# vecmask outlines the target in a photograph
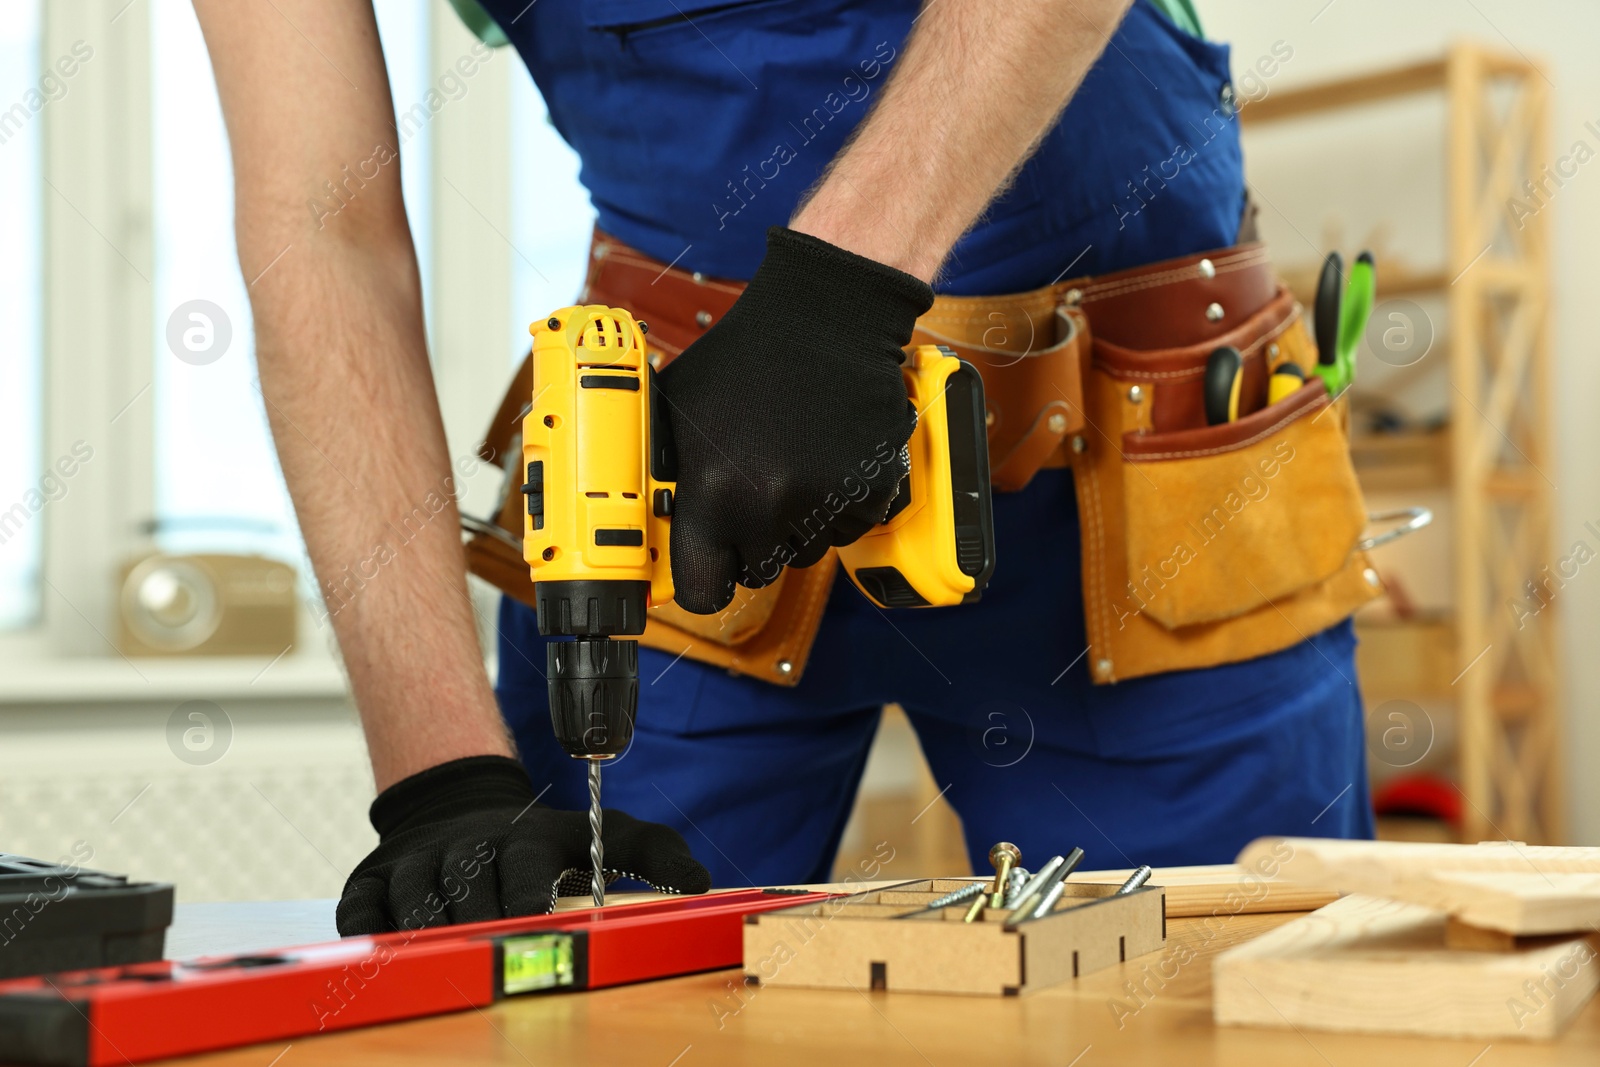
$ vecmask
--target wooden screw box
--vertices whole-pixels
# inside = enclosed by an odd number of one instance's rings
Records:
[[[994,995],[1014,995],[1042,988],[1160,949],[1165,941],[1165,893],[1161,887],[1148,885],[1129,894],[1115,895],[1119,885],[1068,881],[1052,914],[1008,930],[1002,925],[1009,911],[989,908],[971,925],[962,921],[968,907],[962,905],[901,919],[941,895],[970,883],[969,879],[930,879],[879,889],[808,905],[749,916],[744,927],[744,966],[747,983],[775,986]]]

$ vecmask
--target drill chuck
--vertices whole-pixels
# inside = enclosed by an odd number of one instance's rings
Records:
[[[643,634],[651,584],[648,580],[607,579],[540,580],[535,587],[540,634],[547,636],[596,637]]]
[[[547,682],[554,735],[570,757],[588,759],[609,759],[626,751],[633,734],[638,698],[638,644],[635,640],[582,637],[569,641],[551,641],[547,646]]]

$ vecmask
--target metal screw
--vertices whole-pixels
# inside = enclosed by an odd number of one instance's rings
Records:
[[[894,916],[895,919],[904,919],[940,910],[959,903],[964,903],[971,899],[984,893],[988,887],[987,882],[977,881],[966,885],[937,897],[917,910]]]
[[[1019,893],[1032,877],[1031,873],[1026,868],[1016,867],[1010,873],[1005,900],[1003,906],[1010,909],[1019,898]]]
[[[1129,402],[1136,405],[1142,403],[1144,396],[1143,388],[1138,385],[1134,385],[1129,388],[1127,395]]]
[[[1021,852],[1015,845],[1008,842],[999,842],[992,847],[989,853],[989,860],[996,872],[991,886],[989,906],[997,908],[1002,908],[1007,889],[1010,871],[1021,859]]]
[[[1124,895],[1132,893],[1144,885],[1149,880],[1153,873],[1152,868],[1146,865],[1137,868],[1123,884],[1118,889],[1114,895]]]
[[[973,923],[988,906],[989,898],[986,894],[981,893],[974,898],[971,906],[963,918],[964,923]]]
[[[1071,441],[1071,446],[1074,453],[1081,454],[1087,450],[1087,443],[1086,438],[1082,435],[1075,435]]]
[[[560,320],[555,317],[551,317],[546,324],[549,329],[554,330],[559,330],[561,327]]]
[[[1202,278],[1210,279],[1215,277],[1216,272],[1213,262],[1208,258],[1204,258],[1199,261],[1197,265],[1198,271]]]
[[[712,315],[707,311],[701,310],[696,313],[695,318],[696,324],[703,328],[708,327],[712,321]]]
[[[775,665],[777,670],[784,675],[789,675],[793,669],[793,665],[791,661],[785,659],[777,661]]]
[[[1064,893],[1064,881],[1080,864],[1084,856],[1083,849],[1075,847],[1066,857],[1055,857],[1062,862],[1054,865],[1054,871],[1030,894],[1025,893],[1006,921],[1006,928],[1012,928],[1024,922],[1043,917],[1048,914]],[[1036,904],[1033,897],[1039,897]]]
[[[1218,303],[1213,302],[1206,307],[1205,312],[1205,316],[1208,321],[1213,322],[1219,321],[1223,318],[1225,313],[1223,307]]]
[[[1058,855],[1053,857],[1012,896],[1007,905],[1015,911],[1022,905],[1037,899],[1040,894],[1065,862],[1065,857]]]
[[[1067,427],[1067,421],[1066,416],[1058,412],[1050,415],[1047,421],[1047,426],[1050,432],[1058,434],[1064,433]]]
[[[649,326],[647,322],[643,320],[638,320],[637,324],[640,331],[641,335],[647,335],[649,331]]]

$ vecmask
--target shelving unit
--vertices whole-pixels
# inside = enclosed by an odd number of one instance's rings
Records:
[[[1359,437],[1352,443],[1358,471],[1368,491],[1448,488],[1452,505],[1455,606],[1449,618],[1421,621],[1432,633],[1404,632],[1405,626],[1363,628],[1364,640],[1439,646],[1441,624],[1453,653],[1452,674],[1436,684],[1413,683],[1451,701],[1458,715],[1457,769],[1463,802],[1462,839],[1508,838],[1531,842],[1562,842],[1564,792],[1559,747],[1561,707],[1554,603],[1538,612],[1538,626],[1518,627],[1510,604],[1528,601],[1531,585],[1558,559],[1551,551],[1552,502],[1550,408],[1548,215],[1543,209],[1510,226],[1506,205],[1548,160],[1548,81],[1535,64],[1469,44],[1457,44],[1440,59],[1271,94],[1239,112],[1247,129],[1428,93],[1444,98],[1446,249],[1440,270],[1380,270],[1379,300],[1410,294],[1441,294],[1447,306],[1449,426],[1436,432]],[[1308,290],[1315,280],[1308,274],[1290,285]]]

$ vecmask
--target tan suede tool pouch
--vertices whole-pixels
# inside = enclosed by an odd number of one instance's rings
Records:
[[[1085,397],[1088,425],[1082,452],[1074,457],[1083,546],[1085,604],[1091,675],[1097,683],[1246,659],[1289,646],[1344,618],[1378,591],[1376,578],[1355,546],[1365,526],[1365,508],[1348,453],[1342,402],[1334,404],[1311,371],[1316,355],[1292,295],[1280,288],[1276,296],[1234,328],[1196,345],[1141,351],[1094,339]],[[1207,357],[1220,345],[1233,345],[1245,356],[1241,418],[1212,427],[1204,419],[1203,388]],[[1276,404],[1266,404],[1268,369],[1287,357],[1307,372],[1308,383]]]

